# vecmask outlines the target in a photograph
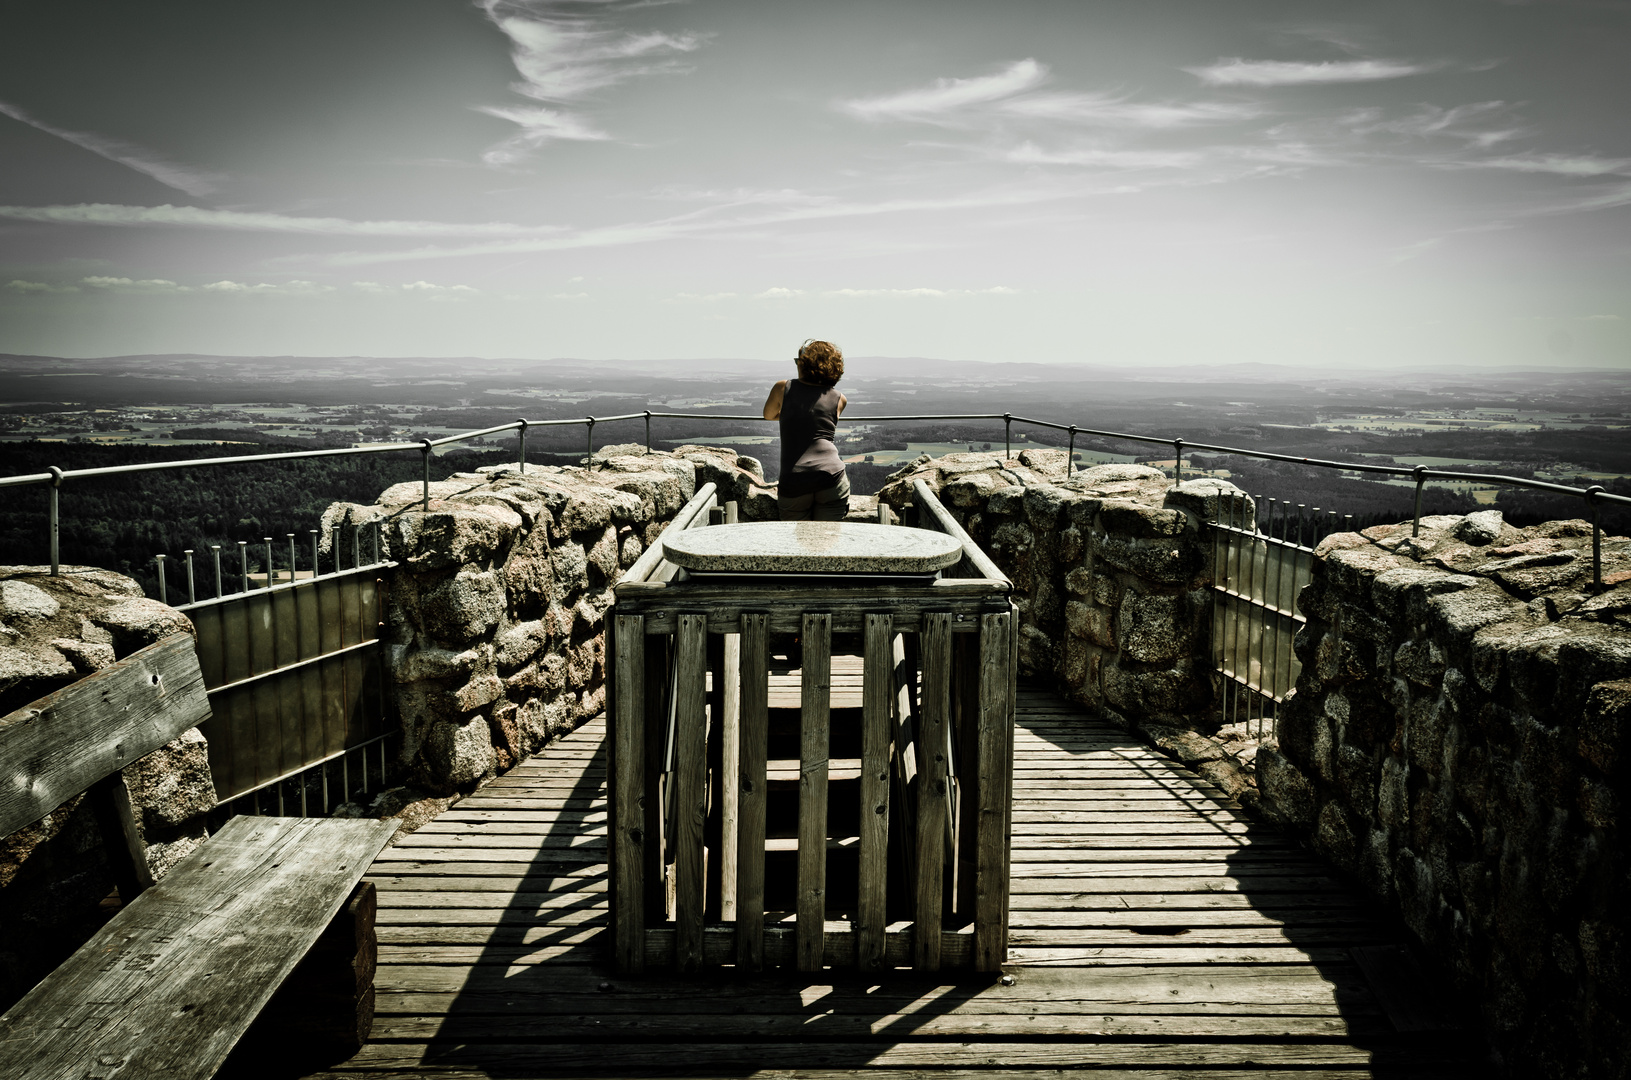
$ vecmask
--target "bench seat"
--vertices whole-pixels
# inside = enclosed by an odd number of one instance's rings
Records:
[[[118,912],[98,933],[0,1019],[0,1075],[11,1080],[57,1080],[61,1077],[188,1080],[212,1076],[269,1000],[326,929],[397,828],[396,821],[239,817],[232,820],[167,876]]]

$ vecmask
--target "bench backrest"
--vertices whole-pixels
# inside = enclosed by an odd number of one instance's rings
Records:
[[[38,820],[93,785],[167,743],[211,716],[193,637],[177,633],[0,719],[0,836],[6,836]]]

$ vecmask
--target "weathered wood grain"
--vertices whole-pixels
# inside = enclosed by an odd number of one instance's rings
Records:
[[[704,830],[706,811],[706,628],[700,616],[680,616],[676,640],[674,785],[675,905],[679,938],[677,957],[681,970],[696,971],[704,963],[701,942],[705,903]]]
[[[7,715],[0,722],[0,770],[4,770],[4,783],[0,783],[0,836],[8,835],[35,821],[111,773],[152,752],[209,717],[209,704],[191,635],[177,634],[144,648],[124,659]]]
[[[612,864],[618,884],[615,900],[616,953],[619,969],[629,972],[641,972],[644,963],[646,835],[645,709],[644,620],[640,616],[616,615],[613,641],[615,670],[614,696],[611,723],[613,752],[619,765],[616,788],[611,801],[614,814]]]
[[[918,772],[917,799],[916,874],[914,884],[914,917],[916,926],[924,931],[914,937],[914,966],[925,971],[937,971],[942,963],[940,935],[926,931],[942,927],[948,819],[948,767],[947,752],[950,718],[951,662],[951,618],[948,612],[926,614],[921,639],[922,661],[921,708],[916,747]]]
[[[94,1076],[116,1068],[122,1077],[206,1078],[214,1072],[280,984],[318,938],[396,828],[396,822],[237,817],[140,899],[125,907],[77,953],[0,1018],[0,1074],[15,1080]]]
[[[889,790],[892,765],[893,645],[894,633],[892,616],[885,614],[867,615],[863,644],[865,674],[862,727],[862,755],[860,788],[858,889],[856,923],[858,966],[865,970],[880,967],[884,964],[884,936],[886,920],[889,818]]]
[[[802,653],[800,734],[801,744],[798,816],[797,968],[801,971],[818,971],[824,964],[822,931],[827,906],[828,770],[830,711],[831,615],[806,612],[802,621]]]
[[[747,971],[759,971],[764,965],[763,944],[767,790],[766,769],[769,718],[768,617],[761,613],[745,613],[741,619],[740,660],[740,750],[738,770],[738,851],[736,904],[737,924],[741,931],[736,963]]]

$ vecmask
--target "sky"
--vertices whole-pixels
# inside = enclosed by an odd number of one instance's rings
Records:
[[[1255,362],[1313,367],[1631,367],[1631,2],[1071,0],[1059,2],[662,0],[154,0],[150,3],[14,0],[0,15],[0,352],[83,357],[151,353],[645,359],[790,358],[804,338],[832,339],[852,355],[1137,366]]]

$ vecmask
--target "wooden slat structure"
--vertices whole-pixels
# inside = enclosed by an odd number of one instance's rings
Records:
[[[608,923],[606,724],[596,719],[385,852],[370,875],[380,891],[377,1017],[370,1045],[325,1079],[759,1074],[808,1077],[1036,1076],[1082,1071],[1103,1077],[1434,1077],[1491,1075],[1476,1041],[1437,1014],[1394,1017],[1400,998],[1367,974],[1397,941],[1394,929],[1312,855],[1274,830],[1252,822],[1204,780],[1047,691],[1019,690],[1012,811],[1013,888],[1004,974],[825,971],[791,971],[796,937],[792,923],[775,923],[761,940],[766,964],[787,964],[779,972],[686,975],[651,964],[639,977],[620,974]],[[864,707],[861,660],[839,658],[832,671],[833,709]],[[798,696],[797,675],[782,672],[769,680],[772,700]],[[704,937],[704,959],[728,965],[733,945]],[[862,939],[838,931],[825,944],[834,952]],[[947,934],[942,948],[973,947],[967,935]],[[652,940],[653,960],[671,955],[671,943]]]
[[[917,521],[953,537],[957,563],[934,579],[764,575],[740,582],[694,576],[665,559],[659,539],[617,585],[608,652],[612,659],[612,911],[618,963],[628,973],[659,960],[690,973],[739,961],[747,970],[785,964],[809,973],[837,963],[867,968],[969,966],[992,972],[1002,964],[1007,930],[1008,806],[1017,628],[1011,585],[926,488],[919,484]],[[705,484],[664,535],[731,522],[735,506],[716,507],[714,488]],[[831,665],[854,662],[869,689],[859,707],[833,711]],[[796,694],[771,694],[771,637],[778,631],[799,675]],[[793,919],[792,958],[780,954],[785,919]]]

